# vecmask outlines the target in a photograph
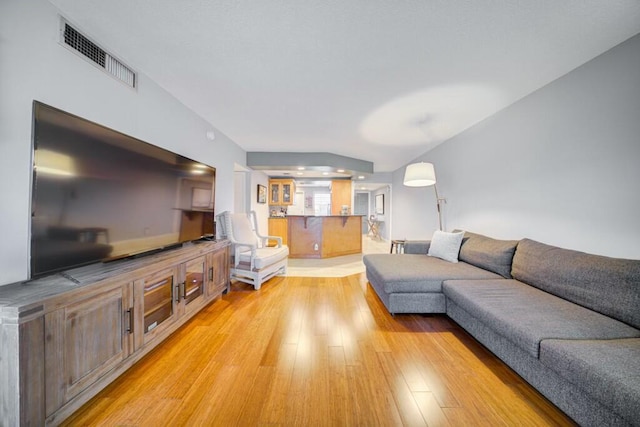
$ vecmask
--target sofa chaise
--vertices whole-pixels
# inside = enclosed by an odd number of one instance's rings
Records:
[[[368,280],[390,313],[445,313],[578,423],[587,426],[640,426],[640,261],[610,258],[554,247],[528,239],[517,241],[504,241],[466,232],[459,253],[459,262],[449,262],[426,255],[431,242],[407,242],[404,254],[371,254],[364,257]]]

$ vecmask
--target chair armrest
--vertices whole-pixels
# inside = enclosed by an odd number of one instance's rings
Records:
[[[277,247],[281,247],[282,245],[282,238],[278,236],[261,236],[262,235],[259,236],[262,241],[262,246],[265,247],[266,247],[269,240],[275,240],[277,243]]]
[[[234,259],[234,266],[238,265],[240,260],[239,259],[240,253],[249,250],[251,251],[252,269],[253,267],[253,259],[256,255],[257,248],[257,244],[251,244],[236,242],[232,241],[232,248]]]
[[[252,256],[255,256],[258,246],[257,244],[249,244],[236,242],[232,242],[232,250],[236,253],[244,252],[248,250],[251,251]]]
[[[407,240],[404,244],[404,254],[427,254],[430,246],[430,240]]]

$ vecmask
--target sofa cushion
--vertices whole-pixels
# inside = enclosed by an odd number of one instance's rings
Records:
[[[459,256],[459,260],[488,270],[501,275],[502,277],[511,278],[511,270],[512,262],[518,241],[512,240],[499,240],[469,232],[465,232]]]
[[[384,283],[384,293],[409,293],[442,292],[442,281],[448,279],[495,279],[501,276],[466,263],[451,263],[438,258],[415,254],[368,254],[363,257],[363,261],[367,269],[367,274],[372,276],[380,283]]]
[[[614,412],[626,419],[630,425],[640,425],[640,339],[600,340],[554,340],[542,340],[540,348],[540,361],[546,366],[568,381],[576,386]]]
[[[256,257],[254,260],[254,268],[260,270],[282,260],[287,258],[289,253],[289,249],[287,245],[283,245],[280,247],[276,247],[256,248]],[[250,263],[251,259],[251,251],[240,252],[239,261],[243,263]]]
[[[573,302],[629,324],[640,329],[640,261],[612,258],[584,253],[555,247],[524,238],[518,245],[513,261],[512,276],[516,279]]]
[[[436,230],[432,237],[428,251],[428,255],[432,257],[436,257],[453,263],[457,263],[461,244],[465,232],[452,233]]]
[[[244,213],[231,213],[229,216],[229,229],[232,230],[234,240],[241,243],[255,245],[259,245],[259,240],[251,227],[251,223],[246,214]]]
[[[430,246],[430,240],[406,240],[403,246],[404,246],[403,253],[408,254],[427,254]]]
[[[552,295],[513,279],[495,280],[448,280],[443,283],[443,291],[446,297],[499,334],[509,340],[532,356],[537,358],[539,354],[539,344],[544,339],[558,338],[567,339],[606,339],[640,337],[640,331],[616,320]]]

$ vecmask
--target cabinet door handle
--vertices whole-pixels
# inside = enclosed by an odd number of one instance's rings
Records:
[[[180,284],[179,284],[175,286],[175,293],[176,297],[175,301],[179,303],[180,301]]]
[[[213,275],[214,271],[213,267],[210,267],[209,270],[209,281],[213,281]]]
[[[182,289],[182,295],[183,299],[185,299],[187,298],[187,294],[186,281],[181,283]]]
[[[126,311],[127,315],[128,321],[126,332],[130,334],[134,333],[134,308],[132,307]]]

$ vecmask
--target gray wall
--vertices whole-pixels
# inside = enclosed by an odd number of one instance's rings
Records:
[[[436,168],[439,192],[449,200],[444,210],[446,229],[462,228],[501,238],[529,237],[547,243],[589,252],[617,257],[640,258],[640,112],[640,36],[639,34],[441,145],[418,159],[433,162]],[[433,188],[407,188],[402,185],[404,167],[394,173],[393,238],[406,237],[416,239],[429,238],[438,225]]]
[[[215,129],[211,124],[191,111],[143,74],[138,74],[139,84],[137,90],[132,90],[62,46],[58,43],[59,21],[57,10],[45,0],[2,1],[0,8],[0,191],[2,197],[2,218],[0,246],[0,285],[26,279],[28,274],[32,104],[35,99],[148,142],[216,167],[216,211],[233,210],[233,163],[246,164],[246,153],[217,129],[215,141],[208,141],[205,132]],[[117,55],[117,46],[101,46]],[[91,28],[79,28],[91,37]],[[135,62],[124,60],[128,65],[136,69]]]
[[[253,171],[249,174],[250,178],[250,206],[249,210],[253,210],[256,212],[256,216],[258,229],[261,235],[268,235],[268,219],[270,214],[269,211],[268,199],[269,177],[264,173],[260,171]],[[256,202],[258,193],[257,188],[258,185],[264,185],[267,189],[267,200],[264,204]]]

